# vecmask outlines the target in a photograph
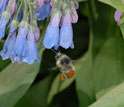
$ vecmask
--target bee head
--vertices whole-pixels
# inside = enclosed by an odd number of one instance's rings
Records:
[[[62,56],[62,53],[58,52],[55,57],[56,61],[57,60]]]

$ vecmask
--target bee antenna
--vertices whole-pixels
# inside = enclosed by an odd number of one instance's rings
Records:
[[[59,54],[60,52],[60,50],[58,49]]]
[[[57,54],[55,50],[51,49],[55,54]]]

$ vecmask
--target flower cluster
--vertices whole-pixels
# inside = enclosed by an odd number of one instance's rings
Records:
[[[51,17],[50,22],[47,29],[43,42],[43,44],[46,48],[50,49],[51,48],[58,49],[59,45],[60,46],[66,49],[70,47],[73,48],[74,48],[73,40],[73,36],[72,23],[76,23],[78,19],[78,17],[76,9],[78,9],[78,1],[76,0],[60,0],[62,1],[56,0],[52,0],[50,4],[51,4],[52,8],[51,13]]]
[[[4,38],[6,30],[9,29],[8,35],[6,40],[5,41],[2,51],[1,50],[0,55],[2,58],[4,60],[9,58],[13,62],[17,61],[18,63],[22,63],[24,62],[29,64],[33,64],[36,60],[36,62],[40,62],[40,60],[38,57],[38,51],[36,43],[40,36],[40,30],[37,24],[37,20],[42,20],[47,19],[51,16],[50,22],[46,31],[43,42],[44,47],[48,49],[52,48],[56,49],[60,46],[66,49],[70,47],[74,48],[73,40],[73,36],[72,23],[76,23],[78,19],[78,16],[76,10],[78,7],[78,1],[76,0],[0,0],[0,39]]]

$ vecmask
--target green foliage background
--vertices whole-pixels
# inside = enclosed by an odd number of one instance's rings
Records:
[[[39,56],[41,59],[41,64],[36,63],[32,65],[24,64],[18,64],[16,63],[12,64],[9,60],[3,61],[0,58],[0,107],[124,107],[124,46],[124,41],[121,33],[124,34],[123,23],[123,15],[121,18],[121,30],[120,32],[120,28],[119,28],[114,20],[114,15],[115,9],[118,9],[124,11],[124,4],[123,0],[79,0],[80,7],[78,11],[79,15],[79,20],[77,24],[73,25],[74,35],[75,48],[73,50],[69,49],[70,50],[59,49],[64,53],[70,56],[75,62],[76,72],[77,70],[76,76],[70,79],[67,79],[63,81],[60,81],[60,73],[58,70],[50,71],[51,68],[55,67],[55,60],[54,58],[55,54],[51,50],[47,50],[43,48],[41,44],[48,22],[46,21],[38,23],[42,31],[41,38],[37,43],[39,51]],[[0,48],[2,48],[4,41],[0,41]]]

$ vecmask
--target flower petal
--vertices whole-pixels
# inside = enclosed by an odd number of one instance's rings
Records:
[[[60,37],[59,46],[61,46],[66,49],[70,47],[73,48],[74,48],[73,39],[73,34],[72,25],[62,25],[60,32]]]

